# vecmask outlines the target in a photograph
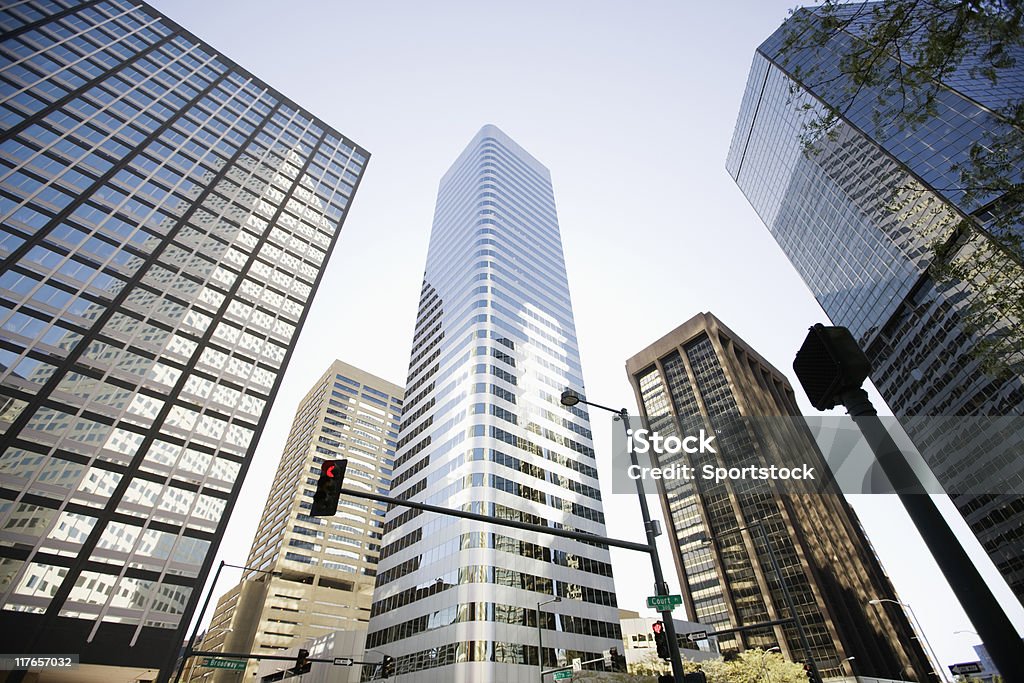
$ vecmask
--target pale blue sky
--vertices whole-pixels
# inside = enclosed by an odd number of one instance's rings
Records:
[[[522,1],[502,3],[382,1],[150,0],[161,11],[370,151],[372,158],[293,359],[219,555],[230,563],[244,563],[297,402],[335,357],[403,385],[438,180],[484,122],[498,126],[551,169],[589,398],[608,405],[636,408],[624,370],[624,360],[700,311],[711,311],[787,375],[808,326],[825,320],[820,308],[725,171],[725,157],[754,49],[785,19],[792,0],[732,2],[668,2]],[[973,660],[971,627],[895,498],[864,495],[853,503],[902,600],[910,602],[944,664]],[[652,588],[648,557],[617,550],[613,556],[620,607],[641,610]],[[641,540],[642,528],[635,498],[608,494],[605,502],[611,536]],[[609,483],[610,419],[594,414],[601,480]],[[1020,629],[1024,612],[1003,584],[996,587]],[[970,552],[981,559],[981,549],[966,531]],[[237,577],[225,572],[217,596]],[[662,553],[665,570],[673,567],[667,550]]]

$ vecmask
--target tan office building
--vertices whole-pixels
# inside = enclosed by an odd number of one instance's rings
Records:
[[[221,597],[200,650],[233,653],[290,654],[307,642],[338,631],[365,630],[368,623],[382,535],[385,505],[342,495],[336,515],[327,519],[308,516],[322,460],[348,459],[345,487],[388,494],[404,391],[400,387],[337,360],[300,402],[246,566],[261,571],[248,571],[242,582]],[[256,680],[258,662],[251,659],[245,671],[228,671],[197,666],[191,668],[190,680],[205,683],[233,683]]]
[[[719,648],[725,654],[751,648],[778,648],[792,661],[807,662],[807,653],[788,606],[786,591],[792,597],[814,661],[823,678],[857,675],[927,682],[932,671],[906,616],[892,604],[871,605],[870,600],[899,600],[855,515],[838,489],[823,480],[819,489],[781,489],[766,481],[705,480],[697,476],[687,480],[659,480],[659,491],[687,612],[717,635]],[[645,425],[665,437],[700,428],[716,436],[714,451],[659,457],[661,467],[684,463],[700,472],[705,465],[742,468],[811,464],[821,473],[828,468],[804,421],[785,417],[801,415],[787,378],[709,312],[694,317],[626,362]]]

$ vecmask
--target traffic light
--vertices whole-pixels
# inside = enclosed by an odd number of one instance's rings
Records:
[[[662,674],[658,676],[658,683],[674,683],[674,676],[670,674]]]
[[[384,654],[381,664],[381,676],[384,678],[388,678],[394,675],[395,669],[395,661],[393,657]]]
[[[624,654],[620,654],[618,648],[614,647],[610,649],[611,669],[614,672],[626,672],[627,670],[626,659]]]
[[[347,464],[347,460],[325,460],[321,465],[321,471],[313,501],[310,516],[332,516],[337,513],[338,501]]]
[[[665,625],[663,621],[657,621],[651,626],[654,633],[658,656],[663,659],[668,660],[671,658],[667,634],[665,631]]]
[[[296,656],[296,665],[294,671],[298,674],[304,673],[310,670],[312,664],[308,661],[309,653],[308,649],[299,649]]]
[[[684,683],[706,683],[706,674],[701,670],[690,672],[684,674]]]
[[[812,326],[793,363],[795,373],[811,403],[817,410],[828,410],[842,402],[842,395],[847,391],[860,388],[871,369],[869,361],[848,329],[844,327],[827,327],[819,323]]]
[[[811,664],[806,663],[803,665],[805,674],[808,680],[812,683],[817,683],[817,679],[815,678],[813,670],[810,665]]]

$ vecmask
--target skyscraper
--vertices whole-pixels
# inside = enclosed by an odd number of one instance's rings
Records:
[[[560,406],[562,388],[583,386],[563,255],[549,171],[494,125],[484,126],[441,180],[413,343],[391,495],[494,516],[604,535],[604,519],[587,412]],[[398,675],[416,671],[416,681],[535,681],[538,674],[538,612],[543,633],[544,663],[552,665],[567,658],[592,659],[621,639],[608,549],[598,545],[529,533],[396,507],[388,513],[366,650],[396,658]]]
[[[1021,416],[1024,412],[1024,382],[1012,354],[991,354],[993,344],[1021,325],[998,299],[1020,290],[1020,253],[1013,268],[995,267],[977,259],[992,248],[982,230],[958,230],[963,217],[990,231],[1000,230],[998,193],[980,202],[965,189],[955,164],[968,165],[973,144],[992,144],[1007,124],[998,111],[1024,95],[1024,61],[1018,54],[1015,68],[1003,76],[995,89],[970,57],[943,80],[932,109],[918,125],[900,129],[884,117],[875,117],[882,85],[865,85],[857,106],[840,106],[851,81],[839,71],[840,58],[858,39],[862,24],[855,23],[822,46],[785,48],[789,21],[757,48],[725,166],[834,324],[848,327],[872,362],[871,380],[907,431],[1015,594],[1024,601],[1024,499],[1020,495],[1022,477],[1012,445],[975,444],[958,457],[933,422],[906,419],[922,416]],[[1001,491],[964,486],[965,462],[986,462],[1001,463]],[[823,115],[828,104],[843,112],[829,135],[810,135],[806,124]],[[950,264],[973,262],[980,267],[969,279],[944,277]],[[807,82],[794,77],[797,67],[820,74]],[[859,11],[859,3],[840,8],[839,13]],[[993,276],[1005,280],[997,287],[986,281]],[[941,256],[932,246],[942,241]]]
[[[57,2],[31,0],[6,4],[1,12],[0,137],[0,326],[0,449],[0,628],[11,652],[78,652],[85,663],[171,668],[291,353],[367,160],[367,152],[145,4],[115,0]]]
[[[243,579],[242,586],[227,593],[218,603],[203,650],[276,654],[339,630],[367,630],[384,522],[385,505],[342,495],[337,514],[330,518],[312,517],[309,512],[322,461],[346,458],[345,486],[384,495],[388,494],[402,406],[402,390],[398,386],[337,360],[299,403],[246,566],[264,572],[277,572],[273,577],[251,571]],[[215,680],[238,673],[193,669],[192,681]],[[259,662],[252,660],[244,677],[247,681]]]
[[[817,666],[823,677],[859,675],[928,682],[932,671],[904,613],[876,608],[868,601],[897,598],[855,515],[838,489],[776,491],[770,482],[709,481],[699,478],[657,481],[686,607],[697,620],[720,632],[740,627],[765,626],[718,636],[721,651],[777,647],[793,661],[807,661],[796,623],[773,623],[791,616],[785,591],[790,592]],[[710,313],[699,314],[628,360],[627,369],[646,425],[663,436],[692,434],[696,424],[717,436],[717,453],[669,456],[657,463],[665,468],[680,460],[699,469],[708,464],[726,467],[812,465],[821,473],[828,468],[804,423],[785,419],[799,414],[793,391],[785,377]],[[773,562],[786,580],[783,588]]]

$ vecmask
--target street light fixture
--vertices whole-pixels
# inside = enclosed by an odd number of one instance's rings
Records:
[[[656,542],[657,535],[650,516],[642,481],[638,477],[635,481],[647,540],[648,550],[651,560],[655,583],[655,595],[668,595],[669,589],[664,577],[657,551]],[[615,414],[621,421],[627,436],[628,452],[633,466],[639,467],[639,463],[629,435],[631,431],[628,411],[625,407],[619,410],[585,400],[576,392],[567,387],[562,393],[560,399],[561,404],[567,407],[573,407],[580,403]],[[674,679],[678,683],[684,683],[684,671],[671,609],[666,609],[661,612],[668,641]]]
[[[853,666],[853,662],[856,658],[856,656],[850,656],[843,659],[840,663],[841,666],[844,663],[849,663],[851,672],[851,674],[855,676],[855,674]]]
[[[762,650],[761,661],[761,669],[758,675],[757,681],[761,681],[763,679],[767,681],[768,679],[767,671],[768,665],[767,657],[770,652],[779,652],[781,655],[781,648],[778,646],[774,646],[766,650]]]
[[[933,670],[933,674],[941,681],[945,682],[948,680],[945,676],[938,658],[916,616],[910,605],[901,601],[883,598],[884,599],[871,599],[868,604],[877,606],[883,603],[890,603],[904,607],[912,619],[913,625],[920,639],[924,644],[927,650],[926,654],[929,658],[929,663]]]
[[[542,606],[553,603],[561,602],[561,596],[555,596],[554,598],[537,603],[537,618],[538,640],[538,657],[540,672],[540,679],[542,683],[544,678],[544,664],[543,655],[542,634],[541,611]]]

